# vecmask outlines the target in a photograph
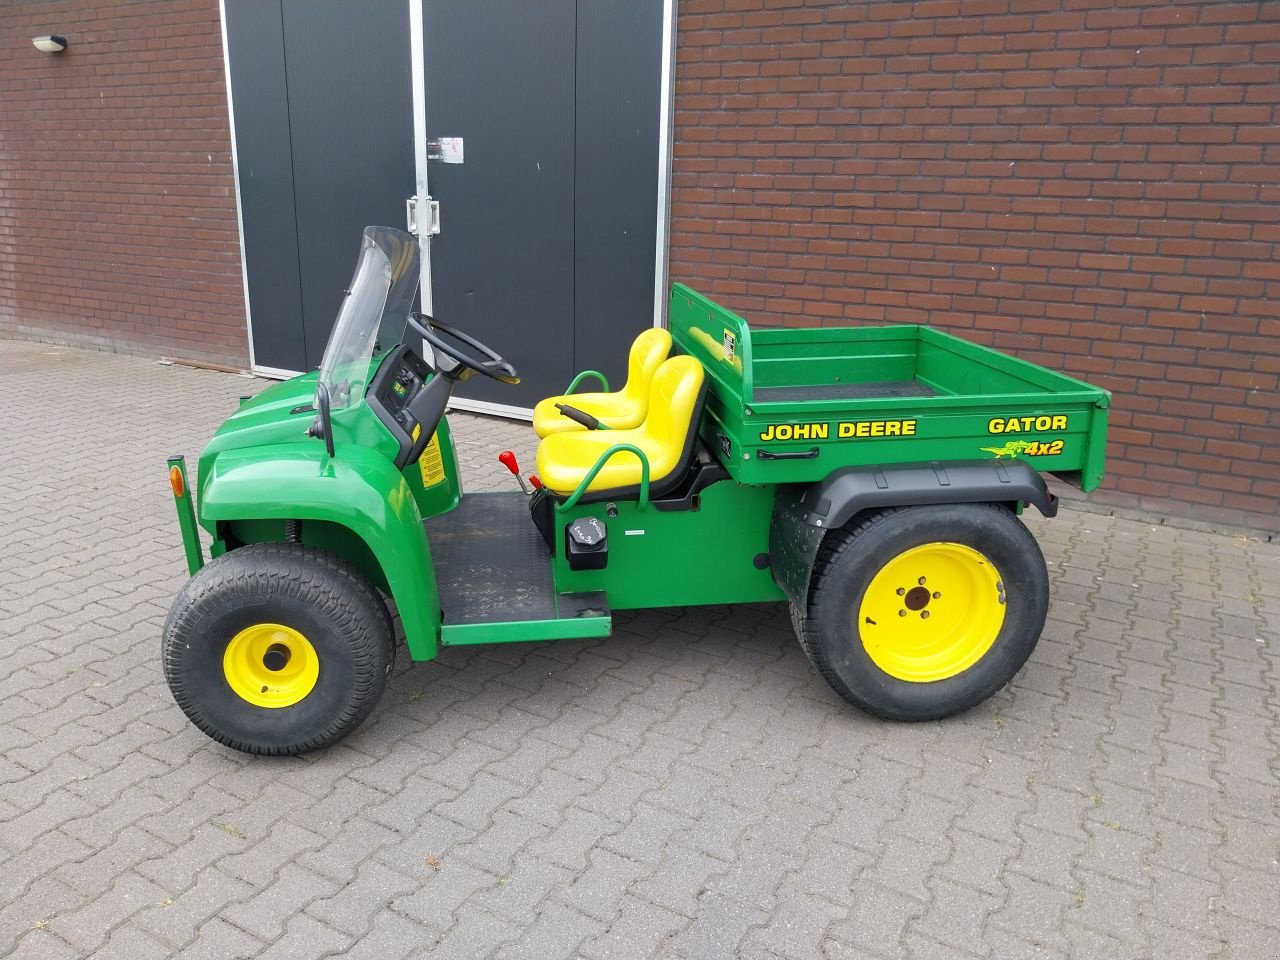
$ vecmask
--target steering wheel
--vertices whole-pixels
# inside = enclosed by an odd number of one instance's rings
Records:
[[[520,377],[514,367],[496,352],[465,333],[442,323],[427,315],[414,312],[409,315],[407,323],[436,350],[455,361],[455,368],[440,371],[454,380],[463,379],[468,373],[458,373],[458,365],[467,370],[477,372],[503,383],[516,384],[520,382]],[[443,340],[439,333],[481,352],[486,359],[481,359]]]

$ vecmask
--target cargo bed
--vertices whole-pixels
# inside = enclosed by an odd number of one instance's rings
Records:
[[[679,283],[673,287],[668,321],[678,349],[701,360],[710,378],[702,437],[740,483],[816,482],[840,467],[965,460],[1024,459],[1037,470],[1056,474],[1088,491],[1102,482],[1109,393],[1080,381],[923,325],[800,329],[778,328],[750,329],[745,320]]]

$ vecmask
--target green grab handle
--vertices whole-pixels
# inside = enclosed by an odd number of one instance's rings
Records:
[[[648,501],[650,470],[649,463],[643,451],[633,444],[624,443],[611,446],[601,455],[569,498],[558,506],[560,510],[567,510],[576,505],[607,461],[617,454],[627,452],[635,454],[639,459],[642,471],[641,476],[639,508],[644,509]]]
[[[590,378],[594,378],[598,380],[602,386],[604,392],[610,392],[610,387],[606,377],[600,372],[593,370],[584,370],[575,377],[565,391],[565,395],[572,395],[583,380]]]

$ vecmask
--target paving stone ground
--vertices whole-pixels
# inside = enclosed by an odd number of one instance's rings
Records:
[[[890,725],[865,717],[838,700],[806,664],[780,605],[682,609],[618,615],[611,639],[447,650],[432,664],[401,664],[380,709],[355,735],[327,752],[299,759],[249,759],[206,740],[175,708],[158,669],[160,625],[185,575],[162,459],[175,451],[193,456],[240,396],[263,382],[125,356],[0,341],[0,956],[19,958],[282,957],[637,958],[1274,958],[1280,955],[1280,736],[1277,655],[1280,638],[1280,545],[1065,509],[1055,521],[1027,518],[1050,562],[1054,598],[1039,649],[1013,684],[979,709],[940,724]],[[492,455],[505,445],[531,457],[528,426],[455,414],[465,481],[473,489],[509,483]]]

